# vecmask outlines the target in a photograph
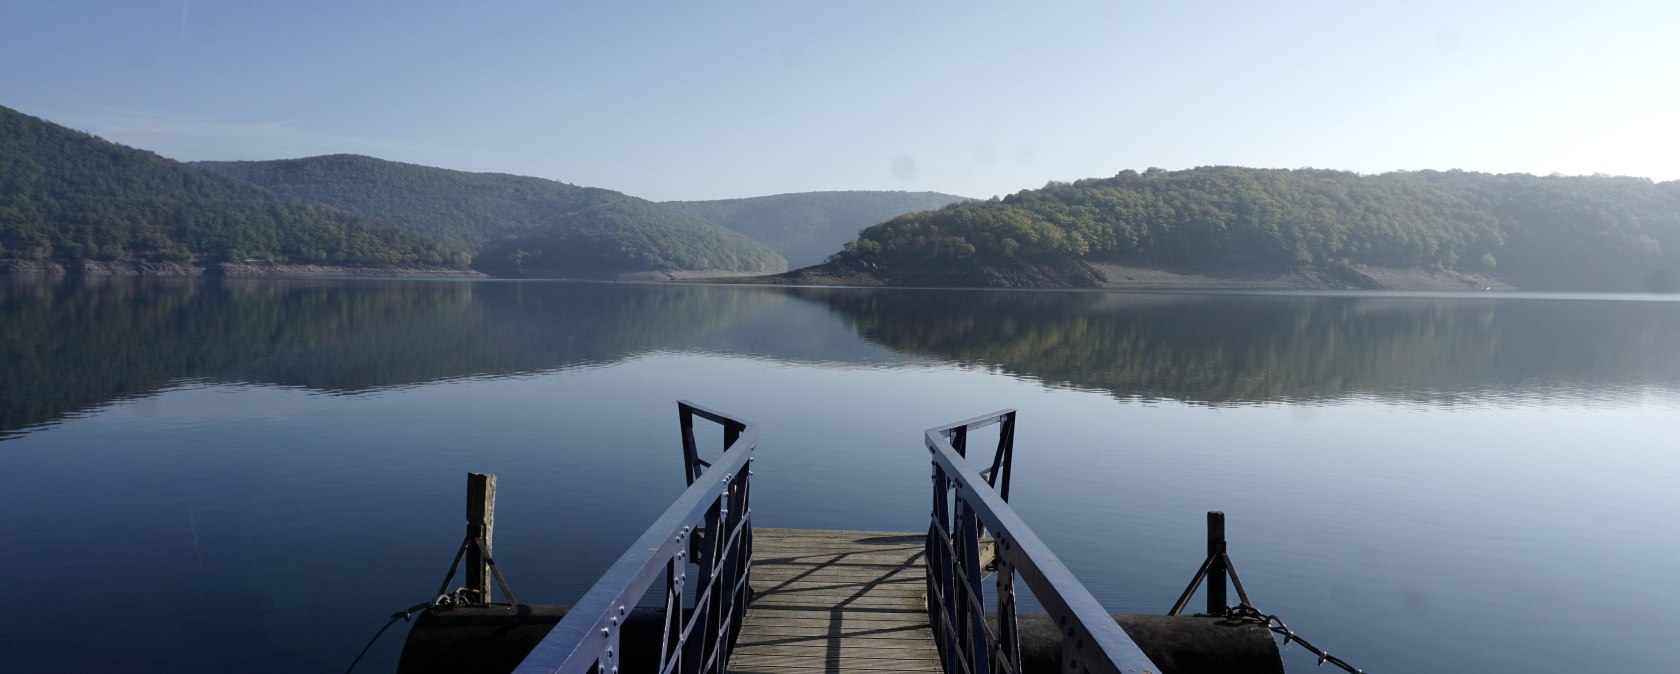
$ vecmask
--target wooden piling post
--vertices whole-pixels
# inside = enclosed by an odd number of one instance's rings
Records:
[[[1212,615],[1222,615],[1228,606],[1227,591],[1227,568],[1223,557],[1226,552],[1225,519],[1222,511],[1208,511],[1207,516],[1207,554],[1212,561],[1209,566],[1206,581],[1206,613]]]
[[[466,535],[479,541],[479,547],[469,547],[466,555],[465,584],[468,589],[478,593],[479,602],[490,603],[492,575],[489,564],[492,549],[496,484],[496,476],[492,474],[468,473],[466,518],[468,527]]]

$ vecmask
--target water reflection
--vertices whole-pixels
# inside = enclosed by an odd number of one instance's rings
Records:
[[[0,284],[0,433],[49,422],[117,399],[150,393],[183,379],[273,384],[342,393],[468,377],[499,377],[608,363],[659,350],[693,350],[824,365],[874,365],[926,359],[983,367],[1056,386],[1102,390],[1125,399],[1165,399],[1225,404],[1327,400],[1359,395],[1448,405],[1463,400],[1595,399],[1651,389],[1680,390],[1680,303],[1542,299],[1331,297],[594,285],[547,283],[127,280],[44,282],[12,278]]]
[[[375,282],[130,279],[54,282],[13,278],[0,285],[0,432],[44,423],[106,402],[154,392],[174,381],[192,379],[299,386],[330,392],[354,392],[466,377],[505,376],[608,363],[651,350],[701,345],[730,351],[733,340],[759,336],[729,329],[752,323],[755,315],[789,303],[785,295],[710,287],[649,287],[540,283]],[[834,336],[808,335],[803,344],[833,344]],[[856,353],[857,339],[841,334]]]
[[[864,338],[901,352],[989,368],[1049,384],[1107,391],[1118,397],[1220,403],[1326,400],[1358,395],[1445,405],[1466,400],[1617,397],[1635,389],[1680,389],[1680,303],[1507,298],[1148,294],[1040,292],[860,291],[836,289],[799,289],[796,296],[828,305]]]

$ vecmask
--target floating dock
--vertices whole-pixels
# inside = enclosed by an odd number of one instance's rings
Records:
[[[835,531],[754,527],[750,494],[758,429],[754,423],[681,401],[678,406],[687,487],[573,606],[520,604],[492,561],[495,476],[469,474],[467,532],[455,561],[466,561],[466,587],[447,593],[454,565],[435,599],[392,618],[426,608],[405,646],[398,673],[579,674],[827,674],[891,672],[969,674],[1097,673],[1102,674],[1283,674],[1268,625],[1231,612],[1224,601],[1227,576],[1251,611],[1225,550],[1223,514],[1209,513],[1209,556],[1167,616],[1121,616],[1108,613],[1008,504],[1016,412],[1006,410],[928,430],[923,441],[932,463],[931,509],[926,532]],[[697,420],[722,426],[721,453],[706,459],[696,433]],[[1204,578],[1208,581],[1208,616],[1178,616]],[[997,425],[997,440],[988,462],[971,442],[971,431]],[[1031,593],[1045,613],[1020,614],[1016,611],[1017,586]],[[493,577],[507,602],[490,603]]]
[[[728,671],[743,674],[812,674],[818,672],[940,672],[940,660],[928,619],[923,561],[926,534],[911,533],[755,528],[753,536],[754,558],[750,575],[755,592],[728,663]]]

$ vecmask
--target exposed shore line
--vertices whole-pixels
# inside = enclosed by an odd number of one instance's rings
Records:
[[[997,288],[1075,288],[1157,290],[1371,290],[1416,291],[1517,290],[1515,286],[1490,276],[1456,271],[1355,266],[1334,273],[1312,269],[1267,272],[1223,273],[1210,270],[1188,271],[1087,263],[1077,274],[1047,273],[1040,269],[1009,275],[932,275],[889,279],[866,270],[848,270],[822,265],[775,274],[742,276],[737,272],[666,270],[578,278],[599,281],[811,286]],[[214,263],[73,260],[59,261],[0,259],[0,275],[29,275],[106,277],[216,277],[245,278],[350,277],[357,278],[499,278],[476,270],[416,265],[270,263],[266,262]]]
[[[1005,276],[982,273],[966,277],[934,274],[888,279],[865,270],[851,270],[822,265],[769,275],[695,279],[674,279],[669,282],[688,282],[761,285],[880,287],[1030,288],[1072,288],[1158,290],[1342,290],[1443,291],[1519,290],[1513,285],[1492,276],[1448,270],[1354,266],[1332,272],[1314,269],[1260,272],[1224,273],[1212,270],[1188,271],[1087,263],[1076,273],[1047,273],[1039,268]]]

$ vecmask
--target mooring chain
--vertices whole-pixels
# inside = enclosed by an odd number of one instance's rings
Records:
[[[469,533],[463,541],[434,599],[391,614],[387,623],[377,631],[346,669],[346,674],[350,674],[365,655],[386,631],[400,619],[407,622],[417,615],[430,610],[489,603],[490,597],[481,595],[477,590],[461,587],[451,592],[447,589],[469,547],[477,548],[481,553],[485,552],[482,541]],[[484,560],[511,607],[519,606],[510,588],[490,555],[484,554]]]
[[[1352,674],[1364,674],[1363,670],[1356,668],[1342,659],[1319,648],[1297,634],[1277,615],[1266,614],[1248,604],[1244,603],[1234,607],[1227,607],[1221,617],[1229,619],[1251,622],[1266,626],[1271,632],[1284,636],[1283,645],[1288,646],[1292,641],[1319,658],[1317,664],[1321,666],[1327,662],[1335,665]]]

